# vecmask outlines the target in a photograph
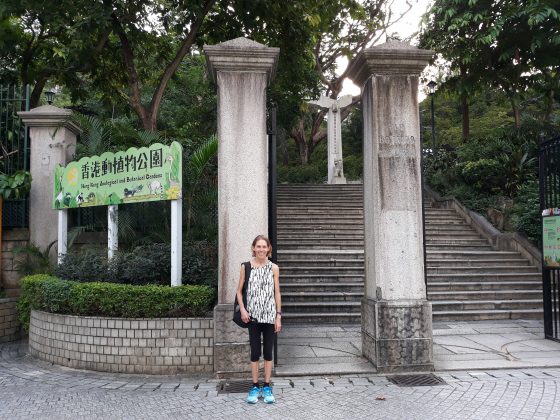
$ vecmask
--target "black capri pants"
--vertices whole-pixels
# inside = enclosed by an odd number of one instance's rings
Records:
[[[261,354],[261,334],[262,336],[262,342],[264,357],[264,361],[272,361],[273,359],[272,353],[274,337],[274,324],[262,323],[258,323],[253,321],[248,326],[251,354],[251,362],[255,362],[259,361]]]

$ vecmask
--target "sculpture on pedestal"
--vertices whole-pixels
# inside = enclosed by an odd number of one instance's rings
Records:
[[[352,95],[347,95],[335,100],[322,95],[318,100],[309,102],[309,104],[328,110],[327,118],[328,132],[328,177],[327,179],[329,184],[346,184],[346,180],[344,176],[343,163],[341,133],[341,121],[340,110],[352,103]]]

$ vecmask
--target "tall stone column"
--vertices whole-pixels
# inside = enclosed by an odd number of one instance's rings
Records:
[[[250,246],[255,236],[268,233],[268,160],[266,118],[266,89],[275,74],[279,51],[245,38],[238,38],[217,45],[204,47],[210,73],[218,88],[218,178],[219,246],[218,303],[214,311],[214,369],[217,376],[230,376],[250,371],[248,334],[232,322],[233,303],[238,282],[241,263],[251,258]]]
[[[346,184],[346,178],[344,177],[343,164],[342,142],[341,135],[341,125],[342,121],[341,114],[341,110],[352,103],[352,95],[346,95],[337,99],[333,99],[322,95],[318,100],[308,102],[328,111],[327,118],[327,124],[328,130],[327,135],[328,145],[327,147],[328,151],[327,155],[328,173],[327,182],[330,184]]]
[[[32,179],[29,201],[29,230],[30,242],[42,249],[46,249],[49,244],[57,239],[58,212],[53,209],[54,175],[54,169],[57,164],[64,166],[73,159],[76,149],[76,137],[81,131],[79,127],[70,121],[71,111],[50,105],[46,105],[27,111],[23,111],[18,113],[25,125],[30,128],[30,171]],[[58,251],[51,256],[55,260]]]
[[[362,302],[362,352],[382,372],[433,370],[433,353],[431,304],[427,301],[424,276],[420,131],[417,93],[419,75],[428,63],[433,53],[427,50],[422,50],[392,39],[385,44],[367,49],[357,57],[348,77],[361,87],[364,125],[364,189],[365,256],[365,296]]]

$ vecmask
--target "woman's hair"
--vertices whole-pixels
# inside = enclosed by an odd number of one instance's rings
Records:
[[[267,236],[263,235],[259,235],[253,240],[252,244],[251,249],[252,256],[256,256],[253,249],[256,245],[259,240],[263,240],[266,242],[269,249],[267,256],[270,257],[272,256],[272,246],[271,242]]]

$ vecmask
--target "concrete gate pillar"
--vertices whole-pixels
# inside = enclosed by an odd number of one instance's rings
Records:
[[[433,55],[431,51],[418,49],[400,41],[391,40],[384,44],[367,49],[357,57],[349,76],[358,85],[362,87],[362,101],[364,124],[364,175],[365,275],[365,296],[362,302],[362,352],[382,372],[418,371],[433,370],[433,353],[431,304],[427,301],[424,276],[421,174],[421,152],[419,118],[417,96],[419,75]]]
[[[54,169],[57,164],[64,166],[73,159],[76,149],[76,136],[81,132],[80,128],[69,120],[72,112],[69,110],[50,105],[46,105],[18,113],[25,125],[30,128],[30,171],[32,179],[29,201],[29,232],[30,242],[42,249],[46,249],[49,244],[57,239],[58,211],[53,209],[54,175]],[[58,253],[53,254],[53,260]]]
[[[238,38],[213,46],[205,46],[204,51],[207,57],[209,70],[218,88],[218,178],[219,246],[218,303],[214,311],[214,371],[219,376],[229,376],[249,371],[249,347],[247,333],[232,322],[233,303],[238,282],[241,263],[251,257],[250,245],[255,236],[268,233],[268,160],[266,118],[266,89],[275,74],[279,52],[279,48],[271,48],[245,38]]]

